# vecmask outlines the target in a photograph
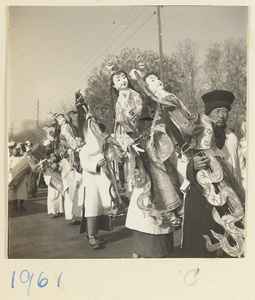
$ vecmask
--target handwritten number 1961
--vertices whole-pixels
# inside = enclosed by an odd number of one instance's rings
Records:
[[[34,274],[35,273],[31,273],[27,270],[23,270],[20,274],[19,278],[21,283],[25,283],[29,282],[28,287],[27,296],[29,296],[30,290],[31,285]],[[44,273],[45,272],[41,272],[38,278],[37,285],[38,287],[43,288],[49,283],[48,278],[44,277],[42,277]],[[11,288],[12,286],[13,290],[15,286],[15,271],[13,271]],[[60,273],[57,283],[57,287],[60,287],[60,280],[63,273]]]

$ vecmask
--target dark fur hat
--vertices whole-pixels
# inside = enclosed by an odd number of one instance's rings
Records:
[[[233,102],[235,98],[234,94],[228,91],[224,90],[214,90],[203,95],[202,98],[205,108],[205,114],[208,115],[209,115],[212,110],[219,107],[227,107],[230,112],[231,108],[231,105]]]

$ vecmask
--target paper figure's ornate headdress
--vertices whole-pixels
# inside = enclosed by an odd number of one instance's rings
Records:
[[[111,61],[110,61],[106,64],[106,68],[108,71],[109,75],[113,75],[115,73],[119,70],[118,66]]]

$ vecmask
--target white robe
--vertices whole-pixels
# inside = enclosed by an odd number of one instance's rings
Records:
[[[224,157],[229,169],[235,177],[238,182],[245,188],[246,170],[245,166],[245,162],[242,153],[242,149],[239,141],[237,137],[230,129],[226,128],[225,133],[226,131],[226,139],[225,144],[222,150],[225,156]]]
[[[72,220],[74,216],[77,217],[81,217],[82,215],[82,208],[84,196],[84,186],[82,182],[82,176],[74,169],[70,165],[67,159],[63,158],[59,164],[60,165],[62,181],[63,181],[64,195],[64,203],[65,219],[68,220]]]
[[[107,177],[103,169],[102,168],[98,171],[97,165],[100,159],[104,158],[100,146],[97,139],[93,133],[90,129],[90,125],[91,119],[87,119],[87,130],[85,130],[85,136],[86,144],[82,148],[80,152],[80,161],[83,171],[83,183],[85,187],[85,217],[91,217],[103,215],[108,215],[108,211],[107,209],[111,207],[111,199],[109,191],[111,182]]]
[[[64,193],[64,203],[65,219],[68,220],[72,220],[73,216],[72,212],[73,206],[73,199],[75,191],[76,186],[75,177],[75,170],[72,169],[67,159],[63,158],[59,164],[62,171],[61,174],[62,179],[63,183]]]
[[[54,214],[63,213],[64,211],[64,206],[62,193],[50,185],[51,177],[50,175],[44,175],[44,180],[48,187],[47,202],[47,208],[48,214]]]
[[[23,200],[27,200],[28,196],[28,174],[26,174],[20,183],[13,189],[9,189],[8,192],[8,197],[9,201],[18,200],[16,199]],[[25,157],[23,156],[19,156],[21,157],[15,156],[11,156],[9,159],[9,164],[8,162],[9,168],[9,176],[8,181],[10,182],[12,178],[11,179],[11,175],[10,171]]]
[[[167,224],[157,225],[155,224],[153,218],[149,216],[148,215],[148,214],[140,209],[137,204],[137,200],[143,191],[143,188],[137,188],[135,186],[131,197],[130,202],[128,209],[126,221],[125,226],[130,229],[135,230],[146,233],[153,234],[167,234],[175,231],[175,229],[171,224],[169,221]],[[143,201],[146,205],[151,203],[148,197]]]

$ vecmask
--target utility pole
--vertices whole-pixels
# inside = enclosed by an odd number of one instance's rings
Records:
[[[159,50],[160,66],[160,79],[164,84],[164,73],[163,56],[162,39],[161,22],[160,10],[160,6],[157,6],[158,23],[158,27],[159,43]]]
[[[13,139],[13,131],[14,123],[12,121],[11,132],[11,139]]]
[[[37,101],[37,128],[39,128],[39,98]]]

